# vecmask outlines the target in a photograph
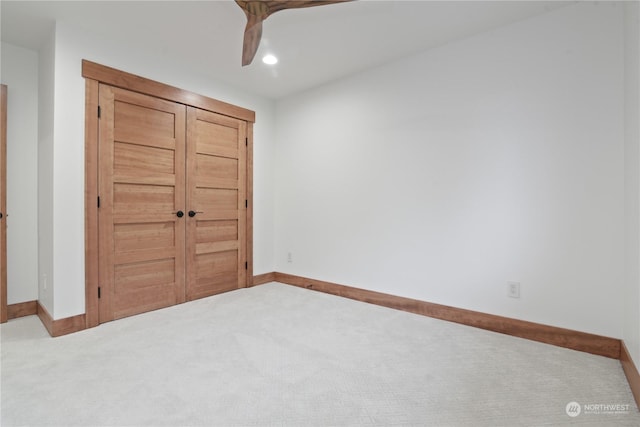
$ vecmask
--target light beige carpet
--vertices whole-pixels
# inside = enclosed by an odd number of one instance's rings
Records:
[[[51,339],[36,317],[17,319],[1,326],[1,426],[263,426],[541,426],[545,425],[640,426],[640,417],[618,361],[520,339],[276,283],[271,283],[113,322],[75,334]],[[576,401],[582,413],[574,417],[567,416],[566,405]]]

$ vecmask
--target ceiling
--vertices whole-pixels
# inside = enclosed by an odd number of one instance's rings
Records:
[[[262,43],[252,64],[246,67],[240,66],[245,17],[243,11],[232,1],[15,1],[1,0],[0,5],[2,41],[37,51],[50,32],[54,22],[58,20],[101,36],[111,38],[167,61],[180,61],[186,66],[219,81],[267,97],[277,99],[406,56],[537,15],[574,2],[554,1],[397,1],[366,0],[302,9],[281,11],[269,17],[264,24]],[[279,57],[279,63],[274,66],[263,65],[261,58],[268,51]]]

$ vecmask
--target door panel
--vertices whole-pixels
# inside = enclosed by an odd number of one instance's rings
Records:
[[[133,170],[134,171],[144,168],[149,172],[171,175],[174,171],[175,159],[175,151],[171,149],[135,145],[134,143],[128,143],[116,142],[114,145],[114,153],[115,169],[119,171]],[[151,165],[148,161],[149,157],[155,159]]]
[[[179,303],[184,301],[185,225],[186,215],[179,219],[175,212],[185,209],[185,128],[186,108],[181,105],[100,84],[99,96],[102,113],[99,128],[99,192],[101,204],[99,211],[100,265],[101,295],[99,306],[100,322],[111,320]]]
[[[187,220],[187,279],[186,298],[191,300],[243,287],[246,282],[245,260],[246,206],[246,122],[194,108],[188,106],[187,120],[187,206],[197,214]]]
[[[175,227],[169,222],[159,223],[133,224],[118,224],[114,229],[114,240],[115,252],[122,252],[128,250],[158,249],[174,246],[175,238]]]
[[[229,251],[218,251],[214,248],[199,249],[196,258],[195,269],[197,278],[195,283],[190,283],[190,299],[202,295],[217,293],[239,288],[238,279],[238,259],[237,248]]]
[[[236,241],[238,238],[238,222],[233,220],[227,221],[222,220],[214,221],[205,221],[203,220],[199,222],[196,232],[196,243],[229,241]]]

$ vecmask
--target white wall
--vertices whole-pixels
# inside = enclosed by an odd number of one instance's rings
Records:
[[[38,261],[39,283],[38,300],[47,310],[51,314],[54,308],[54,294],[51,284],[53,277],[53,239],[54,235],[53,222],[53,171],[54,125],[55,37],[54,29],[51,29],[51,33],[46,43],[39,50],[39,74],[38,95],[39,99],[38,130],[38,223]]]
[[[625,314],[623,328],[623,338],[637,367],[640,366],[640,107],[640,4],[636,2],[625,2],[625,9],[625,252],[625,291],[624,295],[625,307]]]
[[[132,44],[107,41],[60,23],[39,54],[38,208],[40,289],[38,299],[58,319],[84,312],[83,165],[84,82],[80,74],[82,57],[255,110],[255,274],[276,270],[466,308],[617,337],[622,336],[640,365],[639,313],[640,299],[637,282],[639,225],[636,190],[640,159],[623,161],[624,151],[637,150],[637,139],[628,137],[638,130],[637,99],[627,96],[626,127],[622,123],[624,94],[637,87],[637,79],[623,80],[623,72],[637,76],[637,51],[628,44],[623,53],[622,5],[611,3],[572,6],[390,64],[279,102],[276,111],[272,102],[214,82],[204,76],[152,56]],[[506,298],[506,281],[522,281],[522,299]],[[634,237],[626,241],[627,268],[623,268],[625,231]],[[637,34],[637,3],[635,24],[626,26]],[[293,263],[287,263],[287,252],[293,254]],[[6,65],[3,43],[3,80]]]
[[[574,5],[436,49],[279,101],[277,108],[276,186],[276,270],[407,297],[615,337],[621,337],[623,277],[623,5],[612,3]],[[522,282],[521,299],[507,298],[507,281]],[[287,262],[287,252],[292,252],[292,264]]]
[[[9,217],[7,219],[7,303],[12,304],[38,299],[38,285],[37,184],[38,105],[38,56],[36,52],[2,42],[1,49],[1,83],[8,85],[7,138],[7,204]]]
[[[109,41],[58,22],[56,26],[55,43],[55,100],[53,170],[53,286],[55,290],[53,316],[57,319],[84,313],[84,156],[84,80],[81,75],[81,60],[86,59],[254,110],[256,114],[254,133],[255,148],[254,193],[254,214],[257,219],[254,226],[254,263],[255,275],[273,270],[272,251],[273,245],[273,182],[271,169],[274,133],[274,102],[215,82],[203,75],[160,57],[154,56],[131,42]]]

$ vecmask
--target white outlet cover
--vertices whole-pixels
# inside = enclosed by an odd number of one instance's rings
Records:
[[[520,298],[520,283],[518,282],[508,282],[507,290],[507,294],[509,297],[516,298]]]

